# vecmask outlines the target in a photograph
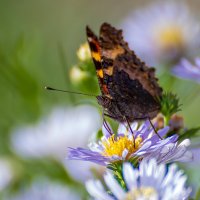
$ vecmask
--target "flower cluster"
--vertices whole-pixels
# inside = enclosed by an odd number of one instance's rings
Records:
[[[119,125],[116,135],[110,127],[103,126],[102,130],[103,136],[96,142],[89,143],[89,149],[81,148],[68,148],[68,155],[69,159],[88,161],[96,163],[105,166],[112,170],[112,174],[109,170],[104,177],[104,181],[107,186],[105,189],[99,180],[90,180],[86,182],[86,187],[90,195],[96,199],[101,200],[120,199],[127,199],[144,200],[148,199],[157,200],[187,199],[191,192],[191,188],[185,187],[187,178],[182,171],[177,169],[176,164],[170,164],[176,161],[183,162],[187,162],[192,160],[193,155],[187,148],[190,143],[189,139],[186,139],[181,142],[177,141],[179,137],[176,133],[168,137],[167,134],[171,128],[167,126],[156,131],[151,125],[149,121],[146,121],[139,125],[138,121],[132,124],[130,129],[124,124]],[[165,164],[169,164],[169,167]]]
[[[189,150],[187,152],[187,147],[190,143],[188,139],[183,140],[181,143],[178,143],[178,135],[175,134],[170,137],[164,138],[170,128],[168,127],[158,130],[156,135],[148,120],[146,122],[139,126],[137,122],[133,123],[131,127],[134,134],[127,130],[126,126],[122,124],[119,126],[117,134],[110,134],[108,130],[103,126],[103,136],[100,141],[93,143],[89,144],[90,149],[78,148],[69,148],[68,155],[70,159],[82,160],[94,162],[98,164],[105,165],[115,162],[122,161],[126,161],[137,158],[139,159],[144,158],[150,159],[155,157],[158,163],[170,163],[174,161],[189,161],[192,159],[192,155]],[[162,137],[163,139],[159,138]]]
[[[163,92],[162,97],[159,99],[160,103],[160,112],[158,116],[151,121],[149,120],[131,123],[120,123],[117,131],[112,130],[111,126],[105,121],[103,127],[98,133],[96,139],[89,143],[88,148],[80,147],[68,147],[68,160],[88,161],[108,169],[103,177],[102,170],[99,174],[95,174],[99,179],[92,179],[86,182],[86,188],[89,194],[93,199],[103,200],[178,200],[189,199],[192,193],[192,187],[187,187],[187,177],[181,169],[178,169],[176,162],[182,163],[191,162],[194,157],[190,145],[190,132],[193,136],[200,128],[188,129],[185,126],[183,117],[176,113],[181,110],[181,105],[177,96],[171,92]],[[194,41],[188,36],[188,30],[193,28],[193,39],[199,31],[194,20],[188,13],[187,7],[183,4],[170,3],[168,4],[158,5],[162,8],[164,16],[158,17],[161,12],[152,7],[154,15],[148,18],[150,22],[149,23],[144,22],[150,32],[153,30],[151,20],[156,19],[155,30],[151,33],[143,30],[143,38],[148,33],[148,42],[144,42],[152,48],[147,48],[147,52],[143,51],[144,57],[150,55],[151,60],[145,59],[155,64],[168,60],[168,64],[177,64],[174,68],[170,69],[174,75],[184,78],[196,80],[198,82],[200,79],[200,63],[198,58],[194,66],[185,59],[182,59],[178,65],[177,62],[190,49],[195,47]],[[85,73],[84,69],[91,64],[91,58],[88,49],[88,45],[82,45],[77,54],[80,61],[79,65],[72,69],[72,73],[75,69]],[[128,31],[138,30],[134,32],[139,34],[137,23],[135,23],[135,29],[130,26]],[[138,13],[137,19],[144,20]],[[181,13],[180,17],[177,15],[178,9]],[[140,40],[139,36],[135,36],[134,38]],[[164,25],[157,25],[164,21]],[[175,16],[179,17],[174,21]],[[147,13],[147,17],[152,14]],[[125,22],[126,27],[129,22]],[[144,45],[141,49],[144,50]],[[187,21],[191,23],[184,23]]]
[[[108,171],[104,176],[105,183],[107,187],[107,191],[98,180],[91,180],[86,183],[87,190],[94,199],[101,200],[113,200],[117,199],[122,200],[161,200],[187,199],[191,192],[191,188],[187,188],[185,185],[187,177],[183,173],[182,171],[177,169],[177,166],[173,164],[168,168],[163,164],[157,164],[154,158],[148,161],[144,159],[140,164],[139,168],[133,168],[130,163],[124,163],[123,166],[122,173],[124,178],[125,188],[124,190],[111,173]]]
[[[88,161],[108,169],[102,180],[102,170],[98,175],[101,180],[93,179],[86,181],[86,188],[91,197],[98,200],[171,200],[175,199],[178,200],[187,199],[190,197],[192,189],[186,186],[187,177],[182,170],[179,170],[175,162],[189,162],[193,160],[193,153],[189,149],[190,141],[188,135],[190,131],[186,131],[182,116],[176,114],[180,109],[179,98],[174,94],[170,92],[164,92],[160,101],[161,108],[159,115],[151,122],[150,120],[135,122],[131,124],[125,123],[119,124],[118,131],[113,131],[110,125],[105,121],[101,131],[98,132],[96,139],[89,143],[88,148],[78,147],[68,147],[68,160]],[[83,45],[78,52],[78,56],[81,62],[86,64],[91,59],[88,53],[88,45]],[[195,132],[200,129],[196,128]]]
[[[176,162],[182,163],[191,162],[194,158],[193,152],[190,146],[190,133],[194,135],[200,129],[186,129],[183,117],[176,113],[181,110],[181,105],[177,96],[171,92],[163,92],[160,102],[160,114],[150,122],[150,120],[133,122],[132,124],[126,123],[119,124],[118,130],[114,131],[106,121],[101,129],[97,134],[96,139],[89,143],[88,148],[80,147],[68,147],[68,160],[74,160],[91,162],[107,169],[102,179],[102,171],[96,177],[100,179],[92,179],[86,182],[86,188],[91,197],[98,200],[175,200],[189,199],[192,192],[192,188],[187,186],[187,177],[181,169],[178,169]],[[133,16],[124,22],[123,26],[131,47],[131,38],[134,38],[134,48],[138,54],[144,53],[143,57],[148,63],[155,64],[159,64],[163,62],[172,64],[176,63],[176,66],[170,69],[174,75],[184,78],[200,81],[199,59],[197,59],[195,65],[190,64],[186,59],[182,59],[178,65],[177,62],[180,58],[196,48],[195,38],[199,32],[197,23],[189,13],[189,11],[185,4],[172,3],[164,4],[160,3],[156,9],[154,6],[144,12],[148,19],[148,24],[140,14],[134,15],[137,23],[132,24],[131,20]],[[85,69],[91,64],[91,58],[88,49],[88,45],[82,45],[77,54],[80,62],[73,70],[78,69],[85,73]],[[139,23],[145,25],[142,30],[142,35],[138,27]],[[193,37],[189,37],[189,30],[193,30]],[[136,46],[140,43],[143,47]],[[176,14],[181,12],[181,16]],[[140,42],[144,41],[145,45]],[[132,35],[133,32],[136,36]],[[144,40],[145,36],[147,40]]]
[[[124,8],[119,10],[126,10],[124,17],[117,26],[123,30],[116,29],[106,22],[102,24],[97,35],[87,26],[86,31],[87,42],[80,45],[76,55],[78,61],[69,68],[66,63],[65,53],[61,47],[55,55],[59,56],[66,76],[67,90],[47,88],[52,90],[68,92],[73,95],[66,99],[58,101],[50,96],[44,97],[40,89],[43,81],[34,76],[41,73],[34,68],[34,63],[30,65],[26,63],[35,51],[26,51],[24,38],[20,37],[14,48],[1,48],[0,53],[1,57],[0,62],[1,71],[0,75],[3,94],[1,99],[2,117],[0,124],[1,141],[0,172],[0,200],[78,200],[82,199],[109,200],[200,200],[200,175],[199,171],[200,157],[200,126],[190,128],[190,124],[198,122],[198,114],[200,87],[200,23],[195,11],[194,5],[200,5],[200,1],[194,4],[190,1],[157,1],[152,2],[148,1],[143,5],[139,3],[141,8],[137,8],[134,2],[132,12],[127,13],[126,6],[131,4],[123,4]],[[34,120],[34,123],[20,127],[20,124]],[[63,80],[53,80],[58,84],[62,84]],[[84,95],[83,99],[74,93]],[[102,105],[101,113],[97,108]],[[49,111],[47,116],[40,116]],[[89,103],[89,105],[78,105],[83,103]],[[11,105],[13,101],[18,107]],[[75,23],[77,28],[81,23]],[[77,13],[72,11],[67,14]],[[70,43],[66,46],[73,47]]]

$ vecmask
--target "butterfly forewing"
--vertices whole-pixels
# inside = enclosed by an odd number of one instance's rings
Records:
[[[87,39],[90,47],[91,53],[91,55],[96,69],[96,73],[98,78],[100,87],[102,94],[108,94],[108,90],[106,85],[104,83],[104,76],[102,66],[101,60],[102,61],[101,49],[98,38],[97,37],[88,26],[86,27]]]

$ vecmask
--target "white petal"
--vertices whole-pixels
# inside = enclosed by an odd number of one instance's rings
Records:
[[[117,133],[120,134],[126,134],[127,132],[127,128],[126,124],[121,123],[118,128]]]
[[[138,122],[134,122],[131,124],[131,128],[133,131],[137,130],[138,126]]]
[[[178,146],[183,146],[188,147],[191,143],[192,142],[188,139],[186,139],[182,141]]]
[[[134,170],[130,163],[124,163],[123,168],[123,175],[125,182],[126,183],[129,190],[136,188],[137,188],[137,181],[138,177],[139,173],[138,175],[138,170],[134,169],[136,170]]]
[[[113,198],[107,194],[102,185],[100,181],[98,181],[90,180],[86,182],[86,188],[90,195],[94,197],[95,199],[100,200],[113,200]]]
[[[108,172],[104,177],[105,182],[106,184],[109,188],[115,197],[117,197],[117,199],[122,199],[124,198],[126,193],[125,192],[118,183],[113,176],[113,175]]]
[[[126,149],[124,149],[122,153],[122,158],[124,161],[129,151]]]

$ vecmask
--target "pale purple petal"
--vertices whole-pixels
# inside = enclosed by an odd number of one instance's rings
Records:
[[[188,79],[200,83],[200,59],[198,58],[195,59],[195,64],[193,65],[187,60],[186,59],[182,59],[179,64],[175,66],[172,70],[172,72],[174,75],[184,79]]]
[[[113,131],[109,123],[107,122],[106,122],[108,126],[108,127],[104,125],[103,127],[102,125],[102,131],[105,137],[108,138],[112,135],[110,134],[114,132]]]
[[[89,161],[102,165],[106,165],[106,162],[110,161],[109,160],[109,159],[96,152],[94,152],[90,150],[82,148],[68,148],[68,159],[76,160],[80,160]]]

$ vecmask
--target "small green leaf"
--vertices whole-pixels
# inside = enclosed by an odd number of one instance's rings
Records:
[[[96,137],[96,141],[100,140],[102,138],[103,134],[102,130],[101,129],[97,132]]]
[[[121,186],[123,189],[127,190],[126,184],[125,183],[123,179],[123,174],[122,170],[123,162],[119,161],[121,162],[118,162],[112,163],[107,166],[107,168],[112,170],[113,172],[113,174],[115,178]]]
[[[196,127],[198,128],[192,128],[185,131],[185,132],[180,135],[179,140],[183,140],[187,138],[190,138],[195,137],[200,135],[196,134],[200,131],[200,127]]]
[[[138,159],[140,158],[136,157],[133,157],[129,159],[129,161],[134,168],[137,168],[139,165],[139,160]]]
[[[181,104],[179,103],[179,99],[176,94],[174,94],[170,92],[164,92],[161,99],[160,100],[161,108],[161,112],[165,117],[165,125],[168,125],[170,117],[175,113],[181,110],[181,108],[180,110]]]

